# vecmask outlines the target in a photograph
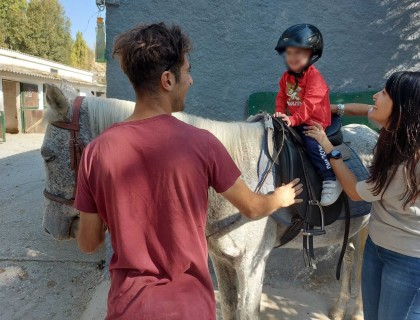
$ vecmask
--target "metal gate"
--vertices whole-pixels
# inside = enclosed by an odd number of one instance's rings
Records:
[[[26,133],[28,119],[30,122],[30,114],[31,110],[37,110],[39,107],[39,98],[38,87],[36,84],[20,83],[20,93],[21,119],[22,133]]]

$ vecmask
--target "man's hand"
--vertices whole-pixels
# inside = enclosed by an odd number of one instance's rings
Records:
[[[287,115],[280,112],[275,112],[274,115],[275,117],[280,118],[281,118],[282,121],[288,126],[292,125],[291,124],[291,120],[290,122],[289,116],[287,116]]]
[[[297,178],[292,181],[286,185],[279,187],[274,191],[274,195],[276,196],[278,203],[279,207],[283,208],[292,205],[296,203],[300,203],[304,200],[295,198],[303,191],[303,185],[298,183],[301,181]]]
[[[302,202],[302,199],[295,199],[302,191],[303,185],[299,183],[299,179],[294,180],[288,184],[278,188],[272,194],[263,195],[252,192],[240,177],[234,184],[234,185],[220,195],[230,202],[245,216],[250,219],[259,219],[269,215],[281,207],[286,207],[296,203]]]

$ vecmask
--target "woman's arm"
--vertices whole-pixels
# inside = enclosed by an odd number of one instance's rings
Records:
[[[366,116],[368,115],[368,111],[372,108],[372,105],[356,103],[350,103],[344,105],[344,115],[351,116]],[[332,104],[331,107],[331,113],[333,114],[337,114],[338,106],[337,104]]]
[[[357,192],[356,187],[358,181],[356,177],[347,166],[342,159],[335,159],[331,158],[330,162],[334,172],[337,178],[343,187],[344,190],[348,197],[354,201],[358,201],[362,199]],[[306,127],[305,135],[314,138],[323,148],[327,155],[334,149],[334,147],[329,140],[320,124],[314,122],[314,125]]]

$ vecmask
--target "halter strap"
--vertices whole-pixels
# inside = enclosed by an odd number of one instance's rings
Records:
[[[70,139],[69,143],[70,155],[71,167],[75,174],[75,186],[77,185],[77,179],[81,156],[83,151],[85,147],[84,143],[80,137],[80,128],[79,121],[81,104],[82,104],[84,97],[82,96],[77,96],[73,103],[73,113],[71,122],[61,121],[55,121],[50,124],[61,129],[70,130]],[[44,193],[45,198],[49,199],[49,200],[64,204],[71,206],[73,205],[76,190],[76,186],[74,189],[73,197],[72,199],[68,199],[58,196],[49,193],[45,188]]]
[[[75,199],[67,199],[63,197],[54,195],[49,192],[45,189],[44,188],[43,194],[45,198],[52,201],[70,206],[73,206],[74,200]]]

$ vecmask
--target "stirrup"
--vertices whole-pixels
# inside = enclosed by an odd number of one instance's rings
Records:
[[[321,226],[318,228],[314,228],[310,230],[303,230],[303,235],[308,236],[314,236],[325,235],[326,233],[325,226],[325,222],[323,208],[318,200],[309,200],[308,204],[309,203],[311,205],[316,205],[318,206],[320,210],[321,220]]]

